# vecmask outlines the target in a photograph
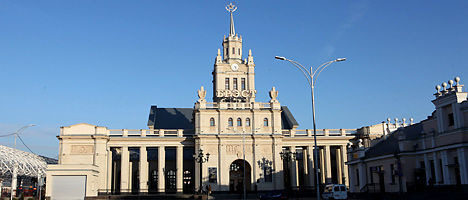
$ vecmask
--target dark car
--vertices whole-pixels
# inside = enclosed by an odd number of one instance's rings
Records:
[[[265,194],[260,196],[260,200],[272,200],[281,199],[283,200],[288,199],[287,195],[285,190],[272,190]]]

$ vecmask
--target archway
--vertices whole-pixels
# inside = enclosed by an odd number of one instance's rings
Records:
[[[243,191],[244,183],[244,160],[240,159],[238,159],[231,163],[230,167],[229,168],[229,191],[232,192],[239,193]],[[251,191],[251,168],[250,164],[246,161],[245,162],[245,186],[247,191]]]

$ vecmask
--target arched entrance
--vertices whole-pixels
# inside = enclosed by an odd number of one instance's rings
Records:
[[[232,192],[239,193],[243,191],[244,183],[244,160],[240,159],[238,159],[231,163],[229,170],[229,178],[230,176],[229,183],[229,191]],[[247,191],[251,191],[251,168],[250,164],[246,161],[245,162],[245,186]]]

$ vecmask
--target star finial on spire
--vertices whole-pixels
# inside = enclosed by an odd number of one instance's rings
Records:
[[[236,12],[237,7],[231,3],[230,4],[226,6],[226,9],[229,13],[230,11],[230,32],[229,36],[235,36],[235,30],[234,25],[233,14],[232,14],[235,10]]]

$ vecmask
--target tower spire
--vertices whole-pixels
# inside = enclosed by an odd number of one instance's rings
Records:
[[[230,4],[226,6],[226,9],[229,13],[230,11],[230,31],[229,36],[235,36],[235,32],[233,16],[233,12],[236,11],[237,7],[231,3]]]

